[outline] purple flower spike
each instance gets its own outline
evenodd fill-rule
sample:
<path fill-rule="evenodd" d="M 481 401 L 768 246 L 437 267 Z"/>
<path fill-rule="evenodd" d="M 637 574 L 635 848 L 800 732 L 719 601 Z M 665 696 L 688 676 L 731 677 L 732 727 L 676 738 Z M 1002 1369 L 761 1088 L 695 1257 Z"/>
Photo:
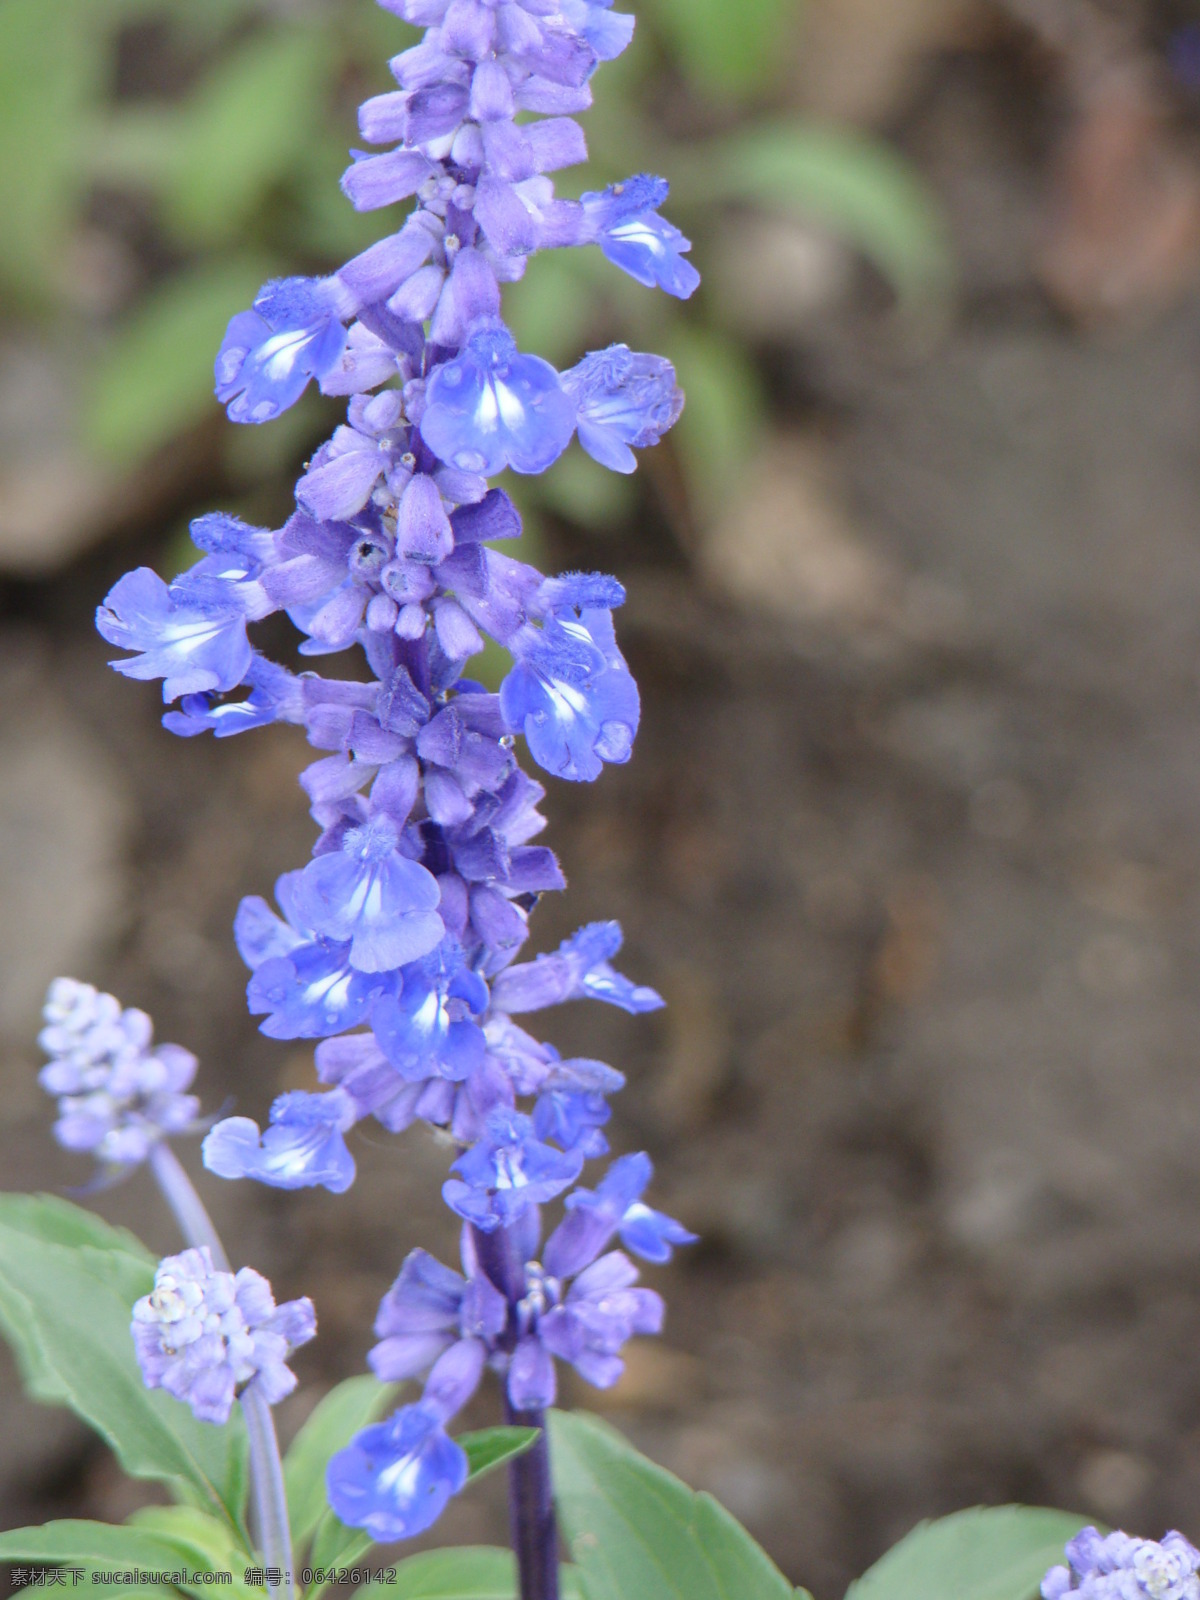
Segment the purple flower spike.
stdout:
<path fill-rule="evenodd" d="M 143 1011 L 122 1008 L 116 998 L 70 978 L 58 978 L 50 985 L 43 1013 L 45 1024 L 38 1041 L 51 1059 L 38 1076 L 41 1087 L 58 1098 L 58 1119 L 53 1132 L 63 1148 L 91 1153 L 106 1166 L 129 1167 L 144 1160 L 156 1142 L 168 1135 L 193 1129 L 199 1113 L 199 1099 L 185 1092 L 194 1078 L 198 1063 L 191 1053 L 174 1044 L 152 1045 L 152 1023 Z"/>
<path fill-rule="evenodd" d="M 224 1425 L 239 1391 L 252 1384 L 273 1405 L 295 1389 L 297 1380 L 285 1363 L 291 1351 L 315 1337 L 316 1323 L 311 1301 L 306 1298 L 276 1306 L 267 1280 L 249 1267 L 234 1273 L 215 1269 L 207 1247 L 165 1258 L 157 1268 L 154 1291 L 135 1303 L 131 1331 L 146 1387 L 159 1388 L 190 1406 L 198 1420 Z"/>
<path fill-rule="evenodd" d="M 240 1116 L 217 1122 L 203 1142 L 203 1160 L 207 1169 L 226 1179 L 252 1178 L 273 1188 L 292 1189 L 320 1186 L 339 1194 L 349 1188 L 355 1178 L 355 1164 L 342 1135 L 358 1119 L 354 1103 L 342 1090 L 319 1094 L 294 1091 L 278 1097 L 271 1108 L 270 1126 L 262 1135 L 256 1122 Z"/>
<path fill-rule="evenodd" d="M 690 242 L 678 229 L 657 214 L 669 191 L 665 180 L 643 173 L 601 191 L 584 194 L 581 198 L 587 238 L 599 245 L 609 260 L 647 287 L 659 287 L 678 298 L 689 298 L 700 282 L 699 273 L 682 255 L 691 248 Z"/>
<path fill-rule="evenodd" d="M 436 368 L 428 381 L 420 434 L 437 457 L 463 471 L 491 475 L 508 466 L 523 474 L 540 474 L 561 454 L 571 439 L 575 421 L 574 405 L 564 391 L 553 367 L 538 357 L 520 354 L 509 331 L 498 324 L 473 334 L 459 357 Z"/>
<path fill-rule="evenodd" d="M 580 445 L 601 464 L 621 473 L 633 473 L 637 464 L 631 448 L 653 446 L 678 418 L 684 404 L 672 364 L 661 357 L 632 352 L 620 344 L 587 355 L 582 362 L 562 375 L 563 386 L 576 402 L 578 410 L 577 428 Z"/>
<path fill-rule="evenodd" d="M 389 817 L 380 814 L 362 827 L 347 831 L 341 851 L 319 855 L 300 873 L 294 892 L 297 909 L 316 933 L 333 940 L 350 941 L 350 964 L 361 972 L 380 973 L 420 958 L 434 948 L 444 935 L 443 923 L 436 909 L 441 895 L 436 881 L 426 868 L 397 852 L 398 830 Z"/>
<path fill-rule="evenodd" d="M 259 424 L 270 421 L 296 402 L 312 378 L 322 379 L 337 366 L 346 343 L 346 330 L 338 314 L 340 295 L 333 281 L 297 277 L 269 282 L 254 300 L 253 309 L 234 316 L 229 325 L 215 363 L 215 390 L 233 422 Z"/>
<path fill-rule="evenodd" d="M 451 1165 L 460 1176 L 443 1185 L 443 1195 L 451 1209 L 486 1233 L 513 1222 L 532 1206 L 539 1205 L 561 1193 L 578 1177 L 585 1159 L 580 1152 L 561 1152 L 537 1139 L 531 1117 L 508 1110 L 496 1110 L 487 1117 L 484 1138 Z"/>

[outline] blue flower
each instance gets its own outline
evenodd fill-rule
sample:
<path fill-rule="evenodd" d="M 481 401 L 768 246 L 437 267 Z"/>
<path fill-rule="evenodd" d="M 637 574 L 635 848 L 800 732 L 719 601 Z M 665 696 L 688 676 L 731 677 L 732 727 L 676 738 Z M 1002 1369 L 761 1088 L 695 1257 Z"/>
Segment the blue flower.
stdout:
<path fill-rule="evenodd" d="M 588 1382 L 601 1389 L 613 1386 L 625 1368 L 619 1353 L 629 1338 L 637 1334 L 656 1334 L 662 1329 L 663 1301 L 655 1291 L 634 1287 L 638 1274 L 633 1264 L 618 1250 L 605 1255 L 581 1272 L 560 1304 L 539 1320 L 539 1337 L 546 1350 L 573 1365 Z"/>
<path fill-rule="evenodd" d="M 578 1152 L 561 1152 L 537 1139 L 531 1117 L 500 1108 L 486 1118 L 484 1138 L 453 1163 L 451 1169 L 460 1175 L 443 1185 L 443 1196 L 451 1209 L 486 1233 L 511 1223 L 531 1208 L 556 1196 L 578 1178 L 585 1157 Z"/>
<path fill-rule="evenodd" d="M 637 463 L 630 446 L 643 447 L 654 445 L 681 415 L 684 397 L 677 385 L 674 367 L 662 357 L 632 352 L 623 343 L 589 354 L 574 368 L 562 374 L 563 387 L 576 402 L 578 439 L 584 450 L 603 465 L 622 473 L 633 473 Z"/>
<path fill-rule="evenodd" d="M 1065 1546 L 1068 1564 L 1054 1567 L 1045 1575 L 1040 1592 L 1044 1600 L 1065 1600 L 1069 1596 L 1081 1600 L 1200 1600 L 1200 1553 L 1179 1531 L 1168 1532 L 1161 1542 L 1129 1536 L 1120 1530 L 1103 1536 L 1093 1527 L 1086 1527 Z"/>
<path fill-rule="evenodd" d="M 141 680 L 164 678 L 163 699 L 169 702 L 181 696 L 213 691 L 225 692 L 244 682 L 253 658 L 246 632 L 247 613 L 244 600 L 233 588 L 212 587 L 205 592 L 190 595 L 177 584 L 169 587 L 152 569 L 143 567 L 124 575 L 110 591 L 96 615 L 96 628 L 109 643 L 140 654 L 110 663 L 122 675 Z"/>
<path fill-rule="evenodd" d="M 519 473 L 536 474 L 545 470 L 566 448 L 574 430 L 575 412 L 554 368 L 538 357 L 519 353 L 511 334 L 500 323 L 473 334 L 459 356 L 435 368 L 428 381 L 420 431 L 425 442 L 438 458 L 464 471 L 490 476 L 508 466 Z"/>
<path fill-rule="evenodd" d="M 271 1107 L 270 1126 L 261 1135 L 257 1123 L 240 1116 L 217 1122 L 203 1142 L 203 1157 L 205 1166 L 221 1178 L 252 1178 L 271 1187 L 289 1189 L 322 1186 L 337 1194 L 347 1190 L 355 1178 L 355 1165 L 342 1136 L 357 1118 L 353 1100 L 338 1088 L 326 1093 L 290 1092 L 278 1097 Z"/>
<path fill-rule="evenodd" d="M 446 931 L 436 909 L 441 895 L 435 879 L 422 865 L 398 853 L 398 830 L 389 817 L 380 814 L 361 827 L 349 829 L 339 850 L 317 856 L 300 874 L 294 888 L 294 904 L 310 928 L 328 939 L 350 942 L 350 964 L 359 971 L 373 973 L 388 971 L 424 956 L 438 944 Z"/>
<path fill-rule="evenodd" d="M 375 999 L 395 985 L 390 973 L 363 973 L 350 964 L 351 943 L 320 938 L 305 922 L 294 901 L 301 873 L 284 874 L 276 884 L 277 899 L 289 918 L 285 923 L 258 895 L 243 899 L 234 926 L 240 954 L 254 973 L 247 987 L 249 1008 L 253 1014 L 267 1014 L 260 1030 L 270 1037 L 288 1039 L 326 1037 L 357 1026 L 367 1018 Z"/>
<path fill-rule="evenodd" d="M 152 1045 L 152 1021 L 142 1010 L 122 1009 L 116 998 L 70 978 L 58 978 L 50 985 L 43 1013 L 45 1024 L 38 1041 L 51 1059 L 38 1076 L 42 1088 L 59 1098 L 55 1137 L 65 1149 L 91 1153 L 108 1167 L 128 1167 L 141 1162 L 162 1137 L 194 1128 L 199 1112 L 199 1099 L 185 1092 L 194 1078 L 198 1063 L 191 1053 L 175 1044 Z"/>
<path fill-rule="evenodd" d="M 599 1130 L 611 1119 L 611 1109 L 601 1093 L 574 1088 L 557 1087 L 546 1089 L 537 1099 L 533 1113 L 534 1129 L 540 1140 L 553 1140 L 566 1151 L 578 1151 L 588 1160 L 607 1154 L 609 1147 L 607 1140 Z"/>
<path fill-rule="evenodd" d="M 315 1337 L 316 1325 L 312 1302 L 306 1298 L 276 1306 L 268 1282 L 250 1267 L 234 1273 L 216 1269 L 206 1246 L 163 1259 L 156 1272 L 154 1290 L 133 1305 L 132 1336 L 146 1387 L 162 1390 L 190 1406 L 197 1419 L 220 1425 L 227 1421 L 237 1392 L 251 1384 L 273 1405 L 297 1387 L 295 1376 L 285 1363 L 291 1351 Z"/>
<path fill-rule="evenodd" d="M 697 1237 L 673 1219 L 644 1205 L 640 1199 L 654 1172 L 648 1155 L 641 1153 L 622 1157 L 613 1163 L 595 1191 L 578 1189 L 566 1197 L 567 1214 L 547 1242 L 545 1255 L 546 1269 L 561 1278 L 584 1269 L 617 1233 L 627 1248 L 646 1259 L 660 1264 L 670 1260 L 673 1246 L 695 1242 Z"/>
<path fill-rule="evenodd" d="M 460 1339 L 478 1339 L 494 1347 L 508 1324 L 508 1307 L 503 1295 L 480 1270 L 469 1245 L 469 1232 L 464 1228 L 463 1261 L 466 1277 L 447 1268 L 423 1250 L 415 1250 L 406 1258 L 399 1275 L 381 1304 L 374 1328 L 378 1340 L 367 1360 L 382 1382 L 400 1381 L 417 1376 Z"/>
<path fill-rule="evenodd" d="M 371 1028 L 386 1056 L 403 1078 L 415 1081 L 436 1075 L 460 1082 L 482 1062 L 486 1044 L 481 1028 L 471 1018 L 487 1009 L 488 993 L 485 981 L 464 964 L 461 950 L 451 942 L 403 969 L 400 995 L 384 997 L 374 1008 Z"/>
<path fill-rule="evenodd" d="M 349 1445 L 330 1458 L 326 1480 L 329 1503 L 336 1516 L 348 1526 L 364 1528 L 378 1543 L 410 1538 L 430 1527 L 440 1516 L 450 1498 L 462 1488 L 469 1474 L 466 1453 L 447 1435 L 440 1420 L 419 1402 L 402 1408 L 388 1421 L 362 1430 Z"/>
<path fill-rule="evenodd" d="M 364 1429 L 329 1461 L 326 1478 L 329 1505 L 347 1526 L 363 1528 L 378 1542 L 409 1538 L 434 1524 L 450 1498 L 461 1489 L 469 1473 L 466 1453 L 445 1434 L 444 1422 L 465 1404 L 480 1382 L 486 1351 L 479 1341 L 465 1339 L 451 1346 L 434 1364 L 420 1402 L 402 1407 L 387 1421 Z"/>
<path fill-rule="evenodd" d="M 215 362 L 215 390 L 233 422 L 258 424 L 272 420 L 298 400 L 311 378 L 321 379 L 337 366 L 346 343 L 346 329 L 338 314 L 340 294 L 334 281 L 295 277 L 267 283 L 255 299 L 252 310 L 237 314 L 230 322 Z"/>
<path fill-rule="evenodd" d="M 560 11 L 567 25 L 585 37 L 600 61 L 609 61 L 617 58 L 628 45 L 633 36 L 635 19 L 632 15 L 611 11 L 612 0 L 562 0 Z"/>
<path fill-rule="evenodd" d="M 665 179 L 643 174 L 581 197 L 587 239 L 599 245 L 607 258 L 639 282 L 649 287 L 657 286 L 680 298 L 689 298 L 700 282 L 699 273 L 682 255 L 691 248 L 690 242 L 678 229 L 657 214 L 669 191 Z"/>
<path fill-rule="evenodd" d="M 662 1008 L 664 1002 L 659 994 L 649 986 L 635 984 L 614 969 L 610 962 L 620 949 L 624 938 L 619 922 L 607 921 L 585 925 L 561 944 L 557 952 L 536 957 L 533 962 L 510 966 L 496 977 L 491 988 L 494 1009 L 513 1015 L 587 997 L 612 1004 L 635 1015 Z"/>
<path fill-rule="evenodd" d="M 618 648 L 610 610 L 584 608 L 577 616 L 551 617 L 540 630 L 527 628 L 510 645 L 517 660 L 499 689 L 502 711 L 511 730 L 524 733 L 532 757 L 549 773 L 575 781 L 594 781 L 606 762 L 621 763 L 629 760 L 640 717 L 638 689 Z"/>

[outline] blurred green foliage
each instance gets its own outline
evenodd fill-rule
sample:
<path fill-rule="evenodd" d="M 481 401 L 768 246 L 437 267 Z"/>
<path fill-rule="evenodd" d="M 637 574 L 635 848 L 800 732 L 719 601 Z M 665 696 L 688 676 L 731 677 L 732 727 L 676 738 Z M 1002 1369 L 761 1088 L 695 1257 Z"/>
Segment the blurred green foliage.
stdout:
<path fill-rule="evenodd" d="M 390 85 L 386 62 L 416 34 L 365 0 L 5 0 L 0 13 L 0 288 L 7 306 L 36 319 L 100 321 L 80 347 L 99 352 L 82 359 L 84 444 L 119 469 L 132 468 L 213 412 L 211 362 L 225 325 L 271 274 L 329 271 L 400 218 L 357 215 L 338 192 L 359 100 Z M 596 79 L 597 105 L 586 120 L 592 163 L 578 183 L 592 188 L 638 169 L 669 173 L 674 187 L 670 215 L 695 237 L 702 272 L 705 243 L 749 206 L 796 216 L 839 234 L 872 261 L 904 304 L 938 296 L 947 285 L 948 253 L 937 209 L 909 166 L 881 142 L 851 130 L 820 127 L 770 111 L 803 21 L 798 0 L 639 0 L 634 46 Z M 756 369 L 703 290 L 686 307 L 636 287 L 590 251 L 546 255 L 509 295 L 506 312 L 522 345 L 565 364 L 611 333 L 672 355 L 689 399 L 674 445 L 689 501 L 708 506 L 730 489 L 747 457 L 764 408 Z M 77 242 L 84 227 L 103 228 L 114 197 L 142 221 L 128 289 L 97 310 L 80 290 Z M 596 527 L 620 520 L 631 490 L 576 451 L 534 491 L 547 506 Z M 279 446 L 262 439 L 227 445 L 236 472 L 252 478 L 279 465 Z M 320 404 L 303 408 L 286 437 L 289 445 L 319 425 Z M 172 65 L 161 84 L 138 61 L 156 51 Z"/>

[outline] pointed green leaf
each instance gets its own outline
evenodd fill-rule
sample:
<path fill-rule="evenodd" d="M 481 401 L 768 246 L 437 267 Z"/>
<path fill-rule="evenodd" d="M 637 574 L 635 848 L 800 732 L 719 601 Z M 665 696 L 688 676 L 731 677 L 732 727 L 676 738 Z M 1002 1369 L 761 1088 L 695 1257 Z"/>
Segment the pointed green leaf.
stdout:
<path fill-rule="evenodd" d="M 239 1412 L 223 1428 L 198 1422 L 186 1407 L 160 1391 L 146 1390 L 136 1361 L 129 1327 L 133 1300 L 153 1286 L 153 1266 L 125 1251 L 54 1245 L 0 1221 L 0 1314 L 7 1330 L 17 1329 L 15 1344 L 21 1362 L 31 1361 L 34 1397 L 68 1405 L 106 1439 L 130 1475 L 165 1480 L 178 1495 L 239 1528 L 246 1489 L 246 1442 Z"/>
<path fill-rule="evenodd" d="M 918 1526 L 849 1589 L 847 1600 L 967 1600 L 1036 1600 L 1042 1580 L 1050 1567 L 1062 1563 L 1065 1543 L 1085 1525 L 1086 1518 L 1049 1509 L 1008 1506 L 970 1509 Z"/>
<path fill-rule="evenodd" d="M 551 1462 L 559 1517 L 589 1600 L 794 1600 L 794 1589 L 743 1527 L 708 1494 L 694 1492 L 681 1481 L 634 1450 L 616 1431 L 587 1414 L 550 1412 Z"/>
<path fill-rule="evenodd" d="M 316 1529 L 309 1560 L 313 1568 L 324 1569 L 355 1565 L 374 1545 L 374 1539 L 362 1530 L 348 1527 L 330 1510 L 325 1513 Z"/>
<path fill-rule="evenodd" d="M 6 0 L 0 7 L 0 210 L 5 222 L 0 234 L 0 281 L 35 299 L 59 286 L 64 246 L 82 198 L 85 175 L 79 158 L 104 66 L 103 54 L 96 47 L 87 0 Z"/>
<path fill-rule="evenodd" d="M 395 1582 L 389 1579 L 365 1585 L 356 1592 L 367 1600 L 441 1600 L 517 1600 L 517 1576 L 515 1559 L 511 1551 L 495 1547 L 472 1547 L 468 1546 L 425 1552 L 402 1561 L 395 1568 Z M 578 1574 L 574 1567 L 560 1567 L 560 1593 L 563 1600 L 584 1600 Z"/>
<path fill-rule="evenodd" d="M 280 24 L 252 36 L 217 63 L 177 118 L 176 139 L 163 196 L 165 221 L 186 243 L 212 245 L 240 238 L 271 190 L 293 169 L 321 121 L 319 114 L 333 57 L 322 28 Z"/>
<path fill-rule="evenodd" d="M 708 145 L 701 155 L 683 153 L 676 190 L 710 203 L 715 199 L 754 200 L 775 210 L 789 211 L 830 229 L 861 250 L 888 279 L 901 299 L 918 300 L 946 294 L 954 274 L 947 225 L 935 197 L 908 162 L 881 141 L 848 129 L 817 127 L 805 122 L 766 123 Z"/>
<path fill-rule="evenodd" d="M 293 1540 L 298 1548 L 307 1542 L 326 1511 L 325 1470 L 330 1457 L 345 1446 L 358 1431 L 377 1419 L 398 1393 L 395 1385 L 384 1385 L 372 1376 L 357 1376 L 338 1385 L 322 1398 L 294 1439 L 284 1458 L 284 1471 Z"/>
<path fill-rule="evenodd" d="M 529 1450 L 537 1440 L 540 1430 L 536 1428 L 509 1426 L 498 1426 L 457 1436 L 457 1443 L 466 1451 L 469 1467 L 469 1482 L 477 1479 L 493 1469 L 514 1459 Z"/>
<path fill-rule="evenodd" d="M 84 419 L 85 442 L 119 466 L 133 466 L 206 417 L 219 416 L 213 394 L 213 362 L 230 317 L 248 308 L 270 271 L 269 263 L 252 258 L 239 258 L 184 269 L 151 292 L 115 336 L 113 345 L 92 376 Z"/>
<path fill-rule="evenodd" d="M 145 1530 L 90 1521 L 72 1520 L 51 1521 L 43 1526 L 22 1528 L 0 1534 L 0 1560 L 32 1560 L 50 1563 L 108 1563 L 123 1567 L 134 1565 L 160 1570 L 173 1570 L 177 1564 L 179 1552 L 173 1544 Z"/>
<path fill-rule="evenodd" d="M 657 0 L 645 9 L 679 57 L 687 74 L 705 89 L 719 93 L 742 93 L 771 83 L 786 52 L 780 48 L 795 9 L 793 0 L 741 0 L 735 5 L 726 0 Z"/>
<path fill-rule="evenodd" d="M 0 1224 L 47 1242 L 67 1246 L 89 1246 L 104 1250 L 120 1250 L 144 1263 L 154 1265 L 154 1258 L 142 1242 L 128 1230 L 110 1225 L 94 1213 L 60 1197 L 47 1194 L 2 1193 L 0 1197 Z"/>
<path fill-rule="evenodd" d="M 128 1526 L 156 1537 L 172 1547 L 193 1572 L 232 1572 L 233 1584 L 221 1584 L 223 1591 L 235 1600 L 261 1600 L 261 1589 L 247 1587 L 243 1580 L 244 1569 L 260 1560 L 247 1547 L 246 1542 L 229 1528 L 228 1524 L 192 1507 L 182 1506 L 163 1507 L 157 1506 L 136 1511 L 128 1520 Z M 183 1586 L 204 1600 L 212 1585 L 189 1585 Z"/>

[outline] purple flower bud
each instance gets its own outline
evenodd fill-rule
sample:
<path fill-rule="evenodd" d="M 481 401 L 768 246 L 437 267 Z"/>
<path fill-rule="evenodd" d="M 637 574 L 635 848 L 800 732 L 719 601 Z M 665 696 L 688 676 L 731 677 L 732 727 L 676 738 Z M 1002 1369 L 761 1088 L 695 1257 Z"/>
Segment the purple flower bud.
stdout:
<path fill-rule="evenodd" d="M 582 362 L 562 375 L 563 387 L 577 403 L 577 432 L 581 446 L 601 464 L 624 474 L 636 470 L 636 461 L 629 446 L 644 447 L 654 445 L 678 418 L 684 403 L 671 363 L 660 357 L 633 352 L 621 344 L 587 355 Z"/>

